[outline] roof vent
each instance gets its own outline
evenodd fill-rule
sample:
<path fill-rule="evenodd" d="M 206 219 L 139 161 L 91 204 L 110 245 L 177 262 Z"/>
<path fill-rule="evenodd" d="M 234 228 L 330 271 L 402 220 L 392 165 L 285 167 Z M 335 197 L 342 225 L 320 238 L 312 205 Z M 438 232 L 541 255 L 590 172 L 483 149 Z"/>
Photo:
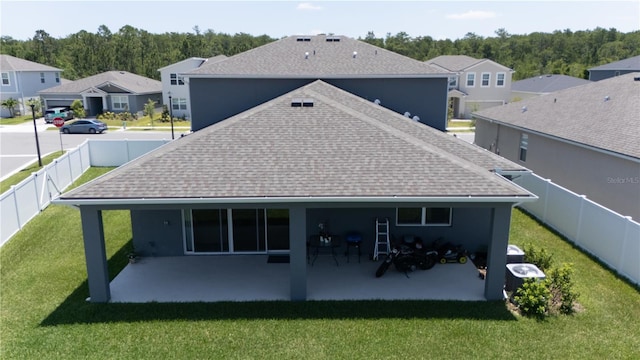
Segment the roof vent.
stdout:
<path fill-rule="evenodd" d="M 606 102 L 610 100 L 610 97 L 609 96 L 605 96 L 604 99 L 605 103 Z"/>
<path fill-rule="evenodd" d="M 522 112 L 523 113 L 527 111 L 527 106 L 523 106 L 521 110 Z"/>
<path fill-rule="evenodd" d="M 409 113 L 408 111 L 404 113 L 404 116 L 408 118 L 412 117 L 411 116 L 410 111 Z"/>
<path fill-rule="evenodd" d="M 357 51 L 354 51 L 353 54 L 353 58 L 356 58 L 357 56 Z"/>
<path fill-rule="evenodd" d="M 381 100 L 379 99 L 375 99 L 374 102 L 376 105 L 380 105 L 381 104 Z"/>
<path fill-rule="evenodd" d="M 327 37 L 326 38 L 326 42 L 339 42 L 341 40 L 340 37 L 336 36 L 329 36 Z"/>
<path fill-rule="evenodd" d="M 640 77 L 634 77 L 634 81 L 640 81 Z"/>
<path fill-rule="evenodd" d="M 420 120 L 419 116 L 413 116 L 412 120 L 416 121 L 417 122 L 421 121 Z"/>
<path fill-rule="evenodd" d="M 305 59 L 308 59 L 309 55 L 309 52 L 305 52 Z"/>
<path fill-rule="evenodd" d="M 299 37 L 295 40 L 298 42 L 310 42 L 311 40 L 311 38 L 309 37 Z"/>
<path fill-rule="evenodd" d="M 313 107 L 314 103 L 314 100 L 310 98 L 293 98 L 291 102 L 291 107 Z"/>

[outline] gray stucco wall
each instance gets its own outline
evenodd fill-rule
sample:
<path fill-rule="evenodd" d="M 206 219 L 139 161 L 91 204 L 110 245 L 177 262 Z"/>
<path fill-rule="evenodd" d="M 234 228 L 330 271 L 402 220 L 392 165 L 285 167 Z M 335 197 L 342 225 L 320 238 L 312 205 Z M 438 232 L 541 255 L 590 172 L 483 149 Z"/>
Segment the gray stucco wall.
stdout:
<path fill-rule="evenodd" d="M 213 79 L 191 78 L 190 84 L 192 123 L 192 130 L 198 130 L 266 102 L 311 82 L 317 79 Z M 413 115 L 419 116 L 422 122 L 444 131 L 446 126 L 447 78 L 430 78 L 428 79 L 325 79 L 326 82 L 369 100 L 380 99 L 383 106 L 403 114 L 407 110 Z"/>
<path fill-rule="evenodd" d="M 550 179 L 554 182 L 576 193 L 580 194 L 625 216 L 631 216 L 636 220 L 640 219 L 640 162 L 630 160 L 527 132 L 528 136 L 528 145 L 526 162 L 518 161 L 519 155 L 520 136 L 523 131 L 478 120 L 476 126 L 475 144 L 490 150 L 490 145 L 497 141 L 501 156 L 516 162 L 530 169 L 538 175 Z"/>
<path fill-rule="evenodd" d="M 390 233 L 394 238 L 399 239 L 404 235 L 411 235 L 420 236 L 427 246 L 440 237 L 449 242 L 462 245 L 470 252 L 481 250 L 485 251 L 491 238 L 491 207 L 465 207 L 452 209 L 452 226 L 396 226 L 396 208 L 315 208 L 306 210 L 307 235 L 305 239 L 313 234 L 317 234 L 319 222 L 328 222 L 330 232 L 336 235 L 343 236 L 352 231 L 360 232 L 363 237 L 362 254 L 370 254 L 373 250 L 375 239 L 375 218 L 390 218 Z M 131 210 L 133 241 L 135 251 L 144 256 L 179 256 L 184 254 L 183 241 L 182 216 L 180 210 Z"/>

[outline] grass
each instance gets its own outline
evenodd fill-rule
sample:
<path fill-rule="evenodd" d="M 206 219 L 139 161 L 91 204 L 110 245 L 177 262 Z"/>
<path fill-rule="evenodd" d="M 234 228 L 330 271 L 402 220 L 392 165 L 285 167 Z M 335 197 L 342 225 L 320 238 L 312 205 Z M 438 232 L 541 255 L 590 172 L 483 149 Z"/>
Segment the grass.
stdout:
<path fill-rule="evenodd" d="M 486 358 L 585 358 L 632 359 L 640 357 L 640 296 L 637 288 L 631 286 L 520 211 L 514 209 L 511 233 L 512 243 L 520 246 L 533 241 L 553 253 L 556 262 L 571 261 L 575 265 L 577 285 L 584 311 L 572 316 L 562 316 L 542 321 L 519 317 L 509 312 L 503 302 L 405 301 L 202 303 L 170 304 L 94 304 L 84 301 L 88 295 L 79 212 L 73 208 L 51 205 L 0 249 L 0 321 L 1 359 L 106 358 L 155 359 L 159 358 L 332 359 L 426 358 L 432 356 L 469 359 Z M 126 264 L 126 254 L 131 246 L 130 216 L 127 211 L 103 211 L 110 274 L 113 278 Z M 77 183 L 84 182 L 109 170 L 92 168 Z"/>
<path fill-rule="evenodd" d="M 32 115 L 25 115 L 21 116 L 17 116 L 12 118 L 0 118 L 0 125 L 14 125 L 21 124 L 28 121 L 33 121 Z"/>
<path fill-rule="evenodd" d="M 28 177 L 33 173 L 41 169 L 42 167 L 38 166 L 38 161 L 36 160 L 31 164 L 21 170 L 13 175 L 10 176 L 0 182 L 0 193 L 4 193 L 5 191 L 9 190 L 11 186 L 16 185 Z M 63 155 L 63 151 L 57 151 L 41 158 L 43 167 L 52 162 L 54 160 Z"/>

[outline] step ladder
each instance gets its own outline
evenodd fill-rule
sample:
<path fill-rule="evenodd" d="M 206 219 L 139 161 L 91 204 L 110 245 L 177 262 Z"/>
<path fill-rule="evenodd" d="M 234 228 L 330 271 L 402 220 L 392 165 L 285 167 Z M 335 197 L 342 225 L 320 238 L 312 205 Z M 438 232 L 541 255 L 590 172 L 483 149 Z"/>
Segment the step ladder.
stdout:
<path fill-rule="evenodd" d="M 378 218 L 376 220 L 376 240 L 374 248 L 373 260 L 377 261 L 380 254 L 384 254 L 386 255 L 390 254 L 391 250 L 389 232 L 389 220 L 390 219 L 386 218 L 382 220 Z"/>

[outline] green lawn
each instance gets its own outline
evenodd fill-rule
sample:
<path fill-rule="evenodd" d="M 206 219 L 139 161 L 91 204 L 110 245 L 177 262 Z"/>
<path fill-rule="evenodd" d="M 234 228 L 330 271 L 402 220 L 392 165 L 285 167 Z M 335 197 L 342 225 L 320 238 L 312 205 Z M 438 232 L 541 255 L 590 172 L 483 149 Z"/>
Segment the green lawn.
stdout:
<path fill-rule="evenodd" d="M 0 125 L 14 125 L 23 123 L 29 121 L 33 121 L 32 115 L 26 115 L 22 116 L 18 116 L 11 118 L 0 118 Z"/>
<path fill-rule="evenodd" d="M 503 302 L 397 301 L 317 302 L 298 303 L 280 302 L 163 304 L 91 304 L 84 300 L 88 296 L 79 211 L 69 207 L 52 205 L 29 224 L 0 250 L 0 335 L 1 359 L 227 359 L 383 359 L 441 358 L 486 359 L 522 358 L 541 359 L 636 359 L 640 357 L 640 295 L 637 289 L 617 277 L 518 210 L 514 211 L 511 242 L 517 245 L 534 242 L 552 252 L 557 262 L 570 261 L 575 264 L 577 288 L 584 311 L 572 316 L 562 316 L 541 321 L 518 317 L 510 313 Z M 111 277 L 125 266 L 131 235 L 129 214 L 123 211 L 104 211 L 103 216 Z M 78 182 L 86 181 L 109 170 L 92 168 Z"/>

